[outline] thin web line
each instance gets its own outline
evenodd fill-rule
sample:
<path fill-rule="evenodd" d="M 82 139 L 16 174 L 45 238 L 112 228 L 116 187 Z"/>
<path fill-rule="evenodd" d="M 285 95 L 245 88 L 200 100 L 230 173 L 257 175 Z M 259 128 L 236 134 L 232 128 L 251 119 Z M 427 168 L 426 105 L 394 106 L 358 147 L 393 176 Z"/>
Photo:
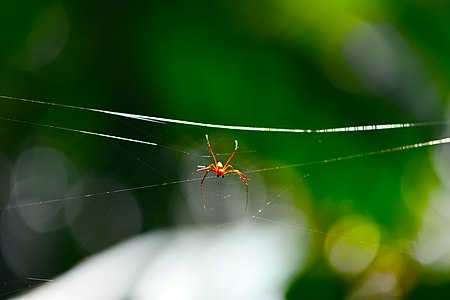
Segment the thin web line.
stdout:
<path fill-rule="evenodd" d="M 193 126 L 210 128 L 245 131 L 272 132 L 295 133 L 327 133 L 350 132 L 370 131 L 381 130 L 406 128 L 432 126 L 447 124 L 447 121 L 418 122 L 414 123 L 396 123 L 390 124 L 368 125 L 341 127 L 322 129 L 302 129 L 282 128 L 260 127 L 215 124 L 192 121 L 174 119 L 126 113 L 77 106 L 73 105 L 61 104 L 36 100 L 0 95 L 1 99 L 11 100 L 45 105 L 59 107 L 95 112 L 117 116 L 133 119 L 159 123 L 170 123 Z"/>
<path fill-rule="evenodd" d="M 4 207 L 0 207 L 0 211 L 4 210 L 20 208 L 29 207 L 39 205 L 49 204 L 72 200 L 82 199 L 95 197 L 108 195 L 122 193 L 132 191 L 143 190 L 147 189 L 179 184 L 194 181 L 200 180 L 200 178 L 193 178 L 191 179 L 172 181 L 166 182 L 135 187 L 119 189 L 110 191 L 91 193 L 83 195 L 73 196 L 53 199 L 34 202 L 24 203 L 9 205 Z"/>
<path fill-rule="evenodd" d="M 94 132 L 64 127 L 38 123 L 20 120 L 10 118 L 0 117 L 0 120 L 4 120 L 18 123 L 30 125 L 43 127 L 61 130 L 78 133 L 81 134 L 91 135 L 100 137 L 113 139 L 130 142 L 143 144 L 153 146 L 161 146 L 153 142 L 146 141 L 129 138 L 101 133 Z"/>
<path fill-rule="evenodd" d="M 425 142 L 418 143 L 391 148 L 362 153 L 345 156 L 338 157 L 329 159 L 293 164 L 281 166 L 272 167 L 255 170 L 246 171 L 246 173 L 253 173 L 269 171 L 277 170 L 281 169 L 299 167 L 313 165 L 329 163 L 346 160 L 352 159 L 381 154 L 400 151 L 431 146 L 446 144 L 450 143 L 450 138 L 446 138 L 438 139 Z"/>
<path fill-rule="evenodd" d="M 400 151 L 413 149 L 450 143 L 450 138 L 443 138 L 430 141 L 402 146 L 386 149 L 351 155 L 316 161 L 300 163 L 253 170 L 246 171 L 246 174 L 264 172 L 283 169 L 330 163 L 346 160 L 365 157 L 367 156 L 376 155 Z M 68 197 L 34 202 L 30 203 L 24 203 L 11 205 L 0 208 L 0 211 L 9 209 L 26 207 L 47 204 L 71 200 L 88 198 L 132 191 L 150 189 L 164 186 L 180 184 L 194 181 L 198 181 L 202 178 L 191 178 L 186 180 L 171 181 L 143 186 L 119 189 L 115 190 Z M 215 176 L 211 176 L 212 179 Z"/>
<path fill-rule="evenodd" d="M 0 98 L 25 102 L 32 103 L 97 112 L 135 119 L 156 122 L 166 122 L 214 128 L 255 131 L 289 132 L 306 133 L 314 133 L 351 132 L 375 130 L 437 125 L 447 123 L 445 122 L 436 122 L 404 123 L 377 125 L 346 127 L 314 130 L 306 129 L 292 129 L 272 128 L 256 127 L 234 126 L 211 124 L 145 116 L 108 111 L 47 102 L 6 96 L 0 96 Z M 442 144 L 446 144 L 450 143 L 450 138 L 443 138 L 434 140 L 391 148 L 322 160 L 259 169 L 246 171 L 247 174 L 298 167 L 328 163 L 393 152 Z M 186 179 L 188 180 L 170 181 L 162 183 L 143 186 L 96 193 L 79 196 L 68 197 L 30 203 L 18 204 L 1 208 L 0 210 L 42 204 L 47 204 L 61 201 L 99 196 L 136 190 L 146 189 L 198 180 L 199 179 Z M 165 147 L 156 143 L 152 142 L 113 135 L 51 125 L 42 124 L 8 118 L 4 118 L 0 117 L 0 119 L 26 124 L 62 130 L 124 141 L 138 143 L 153 146 Z"/>
<path fill-rule="evenodd" d="M 148 141 L 130 138 L 108 134 L 95 132 L 84 130 L 70 128 L 59 126 L 39 123 L 9 118 L 4 117 L 0 117 L 0 121 L 1 120 L 23 124 L 36 126 L 53 129 L 62 130 L 75 133 L 88 135 L 95 136 L 123 141 L 136 143 L 143 144 L 151 146 L 156 146 L 178 152 L 187 155 L 202 158 L 208 158 L 212 156 L 208 155 L 200 155 L 183 150 L 178 149 L 172 146 L 167 146 Z M 232 153 L 217 153 L 216 156 L 224 156 L 229 155 Z M 245 151 L 240 151 L 240 153 L 252 153 L 257 152 L 252 150 Z M 123 151 L 129 153 L 122 148 L 118 147 Z M 135 158 L 142 162 L 141 160 L 136 157 Z"/>
<path fill-rule="evenodd" d="M 214 124 L 140 115 L 67 105 L 0 95 L 0 98 L 25 102 L 95 112 L 128 118 L 159 123 L 169 123 L 201 127 L 234 130 L 268 132 L 301 133 L 328 133 L 369 131 L 430 126 L 447 124 L 449 122 L 444 121 L 388 124 L 356 126 L 342 127 L 323 129 L 300 129 L 257 127 Z M 315 161 L 259 169 L 246 171 L 246 173 L 256 173 L 291 168 L 329 163 L 375 155 L 450 143 L 450 138 L 442 138 L 429 141 L 368 152 Z M 69 200 L 95 197 L 126 192 L 130 191 L 141 190 L 196 181 L 200 180 L 200 178 L 193 178 L 184 180 L 172 181 L 142 186 L 88 194 L 81 196 L 75 196 L 36 202 L 12 205 L 0 208 L 0 210 L 46 204 Z M 33 125 L 69 131 L 84 134 L 155 146 L 162 146 L 157 143 L 118 136 L 62 127 L 35 123 L 7 118 L 0 118 L 0 119 Z M 272 222 L 318 234 L 326 235 L 329 233 L 302 226 L 286 223 L 282 223 L 275 220 L 264 218 L 260 216 L 261 210 L 257 214 L 251 218 L 267 222 Z M 384 250 L 410 254 L 421 257 L 426 257 L 413 251 L 404 251 L 376 244 L 367 244 Z M 269 205 L 290 189 L 290 187 L 265 204 Z M 361 241 L 348 238 L 344 236 L 349 241 L 361 243 Z M 40 280 L 45 281 L 45 279 L 33 278 L 28 278 L 32 280 Z M 450 263 L 449 261 L 443 260 L 438 260 L 444 263 Z"/>
<path fill-rule="evenodd" d="M 26 278 L 29 280 L 38 281 L 46 282 L 50 282 L 54 281 L 51 279 L 41 278 L 31 277 Z"/>

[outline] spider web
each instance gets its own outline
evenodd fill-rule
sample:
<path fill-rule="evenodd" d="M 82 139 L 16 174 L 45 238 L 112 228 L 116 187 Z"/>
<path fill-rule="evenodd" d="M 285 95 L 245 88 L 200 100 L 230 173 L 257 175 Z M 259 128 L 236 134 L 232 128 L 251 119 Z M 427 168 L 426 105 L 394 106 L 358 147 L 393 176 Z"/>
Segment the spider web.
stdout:
<path fill-rule="evenodd" d="M 0 66 L 0 269 L 0 297 L 7 297 L 40 285 L 37 292 L 74 278 L 73 274 L 137 240 L 145 242 L 130 256 L 147 260 L 133 263 L 122 256 L 83 274 L 86 282 L 77 281 L 56 300 L 70 297 L 101 299 L 88 293 L 109 292 L 104 298 L 145 298 L 143 290 L 166 291 L 165 299 L 181 299 L 188 294 L 193 299 L 226 299 L 337 298 L 341 299 L 402 298 L 431 294 L 428 287 L 439 285 L 447 292 L 450 255 L 448 187 L 448 123 L 445 114 L 449 82 L 448 29 L 448 5 L 443 1 L 228 1 L 170 2 L 164 1 L 88 3 L 81 1 L 4 1 L 0 5 L 2 28 Z M 238 176 L 206 177 L 203 193 L 206 209 L 203 209 L 199 185 L 202 174 L 191 175 L 198 166 L 212 163 L 204 138 L 207 133 L 220 161 L 225 161 L 238 139 L 240 148 L 231 164 L 249 177 L 249 207 L 245 210 L 245 187 Z M 127 278 L 118 276 L 132 268 L 142 271 Z M 136 291 L 119 297 L 117 286 Z M 225 293 L 208 294 L 220 285 Z"/>
<path fill-rule="evenodd" d="M 439 166 L 445 157 L 445 146 L 431 147 L 449 142 L 447 138 L 436 138 L 429 130 L 431 125 L 412 123 L 401 131 L 355 131 L 348 127 L 348 133 L 361 140 L 358 147 L 340 147 L 355 140 L 338 133 L 325 131 L 326 135 L 292 135 L 252 132 L 237 133 L 227 128 L 208 132 L 219 161 L 225 161 L 234 148 L 234 139 L 238 139 L 240 147 L 232 162 L 233 166 L 249 176 L 249 208 L 244 210 L 245 188 L 238 176 L 215 177 L 207 176 L 203 192 L 206 210 L 201 205 L 199 184 L 202 175 L 190 176 L 198 165 L 207 165 L 212 162 L 204 138 L 205 128 L 187 130 L 182 124 L 147 123 L 100 115 L 95 119 L 104 119 L 121 128 L 120 133 L 102 133 L 101 125 L 94 125 L 96 130 L 74 128 L 64 124 L 45 124 L 28 121 L 4 120 L 5 128 L 11 126 L 34 132 L 9 156 L 3 155 L 4 164 L 3 175 L 13 182 L 2 201 L 3 248 L 11 275 L 3 281 L 9 290 L 3 294 L 15 293 L 41 283 L 68 269 L 84 257 L 105 249 L 127 238 L 149 230 L 174 226 L 205 226 L 214 230 L 238 223 L 273 223 L 307 236 L 306 252 L 324 251 L 323 255 L 338 273 L 351 273 L 355 270 L 346 270 L 342 264 L 348 262 L 339 247 L 349 248 L 355 255 L 362 254 L 361 264 L 373 262 L 375 253 L 388 253 L 415 260 L 432 269 L 447 269 L 449 262 L 444 248 L 439 252 L 429 250 L 443 232 L 432 233 L 436 222 L 446 221 L 445 215 L 436 218 L 435 209 L 425 210 L 421 229 L 411 233 L 394 220 L 413 218 L 416 207 L 407 202 L 416 180 L 426 178 L 432 182 L 434 172 L 427 162 L 431 152 L 437 173 L 445 174 Z M 382 180 L 387 183 L 397 180 L 388 172 L 383 171 L 383 167 L 397 161 L 407 165 L 411 175 L 402 181 L 406 206 L 379 207 L 368 195 L 345 192 L 352 186 L 350 181 L 370 187 L 378 184 L 370 173 L 384 172 Z M 430 198 L 432 206 L 443 205 L 444 187 L 437 187 Z M 302 160 L 303 155 L 294 156 L 284 155 L 287 149 L 305 149 L 308 159 Z M 379 140 L 393 135 L 390 141 L 376 147 L 366 145 L 374 137 Z M 68 248 L 63 255 L 55 256 L 56 245 L 62 243 Z M 387 190 L 387 197 L 399 200 L 398 189 Z M 86 119 L 90 113 L 70 111 L 77 119 Z M 278 147 L 256 142 L 265 138 Z M 394 210 L 384 216 L 377 209 Z M 27 236 L 21 240 L 16 234 L 25 232 Z M 88 151 L 89 147 L 102 149 L 97 151 Z M 323 192 L 323 184 L 332 186 Z M 355 173 L 348 176 L 347 168 Z M 38 264 L 33 258 L 46 263 Z"/>

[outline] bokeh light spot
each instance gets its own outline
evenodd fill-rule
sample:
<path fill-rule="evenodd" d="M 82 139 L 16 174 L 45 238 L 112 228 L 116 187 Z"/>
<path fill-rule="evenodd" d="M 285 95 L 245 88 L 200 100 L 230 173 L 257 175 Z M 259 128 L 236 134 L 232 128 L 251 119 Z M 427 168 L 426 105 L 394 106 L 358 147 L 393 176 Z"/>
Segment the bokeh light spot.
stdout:
<path fill-rule="evenodd" d="M 355 217 L 347 217 L 332 227 L 327 236 L 325 244 L 325 248 L 329 262 L 334 268 L 340 272 L 351 274 L 358 273 L 364 271 L 374 259 L 379 247 L 380 233 L 377 225 L 369 221 Z"/>
<path fill-rule="evenodd" d="M 23 151 L 14 165 L 12 173 L 11 186 L 10 205 L 17 206 L 22 221 L 30 227 L 34 232 L 44 232 L 58 228 L 65 224 L 59 213 L 63 206 L 63 202 L 59 201 L 53 201 L 49 202 L 48 200 L 57 200 L 64 196 L 68 185 L 68 177 L 71 164 L 61 152 L 50 148 L 40 147 L 35 147 Z M 49 203 L 39 203 L 44 200 Z"/>

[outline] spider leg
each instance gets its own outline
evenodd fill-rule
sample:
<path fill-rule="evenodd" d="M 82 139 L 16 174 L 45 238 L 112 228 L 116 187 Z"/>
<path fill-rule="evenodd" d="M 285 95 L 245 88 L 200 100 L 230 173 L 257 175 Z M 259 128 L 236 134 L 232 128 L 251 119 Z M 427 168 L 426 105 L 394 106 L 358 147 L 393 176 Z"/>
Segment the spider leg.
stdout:
<path fill-rule="evenodd" d="M 247 209 L 248 203 L 248 177 L 244 174 L 238 170 L 234 170 L 232 166 L 227 166 L 231 169 L 225 172 L 225 174 L 230 173 L 236 173 L 240 178 L 242 180 L 246 187 L 246 197 L 245 210 Z"/>
<path fill-rule="evenodd" d="M 225 174 L 230 173 L 236 173 L 244 183 L 246 187 L 246 197 L 245 210 L 247 209 L 248 203 L 248 177 L 238 170 L 234 170 L 234 168 L 229 164 L 231 160 L 234 156 L 238 149 L 238 142 L 239 141 L 235 140 L 235 146 L 234 150 L 229 157 L 223 166 L 218 164 L 217 159 L 212 148 L 207 134 L 204 135 L 206 139 L 208 148 L 214 160 L 214 164 L 210 164 L 209 166 L 205 167 L 200 167 L 192 174 L 194 175 L 199 172 L 206 171 L 200 183 L 201 197 L 203 206 L 206 211 L 206 206 L 204 202 L 203 193 L 203 183 L 205 179 L 209 172 L 213 172 L 220 176 L 221 174 L 223 178 Z"/>
<path fill-rule="evenodd" d="M 204 175 L 200 183 L 201 198 L 203 207 L 206 211 L 206 206 L 204 201 L 203 194 L 202 186 L 205 179 L 207 175 L 210 171 L 211 170 L 207 170 Z"/>
<path fill-rule="evenodd" d="M 200 168 L 195 171 L 192 175 L 194 175 L 199 172 L 213 169 L 214 171 L 215 166 L 212 164 L 208 165 L 210 166 Z"/>
<path fill-rule="evenodd" d="M 210 165 L 206 167 L 202 167 L 196 170 L 192 175 L 194 175 L 199 172 L 204 171 L 206 171 L 200 183 L 201 198 L 203 206 L 203 207 L 206 211 L 206 207 L 204 201 L 202 187 L 204 181 L 206 177 L 209 172 L 213 172 L 215 170 L 215 166 L 212 164 L 210 164 Z"/>
<path fill-rule="evenodd" d="M 215 155 L 210 144 L 209 139 L 207 134 L 205 134 L 205 135 L 207 142 L 208 147 L 210 152 L 212 155 L 214 161 L 214 165 L 217 166 L 217 160 Z"/>
<path fill-rule="evenodd" d="M 238 142 L 239 141 L 235 140 L 235 146 L 234 150 L 230 156 L 227 160 L 224 165 L 224 169 L 226 169 L 227 168 L 229 163 L 235 154 L 238 148 Z"/>
<path fill-rule="evenodd" d="M 246 187 L 246 197 L 245 210 L 247 209 L 248 203 L 248 177 L 238 170 L 235 170 L 235 171 L 239 176 L 245 185 Z"/>

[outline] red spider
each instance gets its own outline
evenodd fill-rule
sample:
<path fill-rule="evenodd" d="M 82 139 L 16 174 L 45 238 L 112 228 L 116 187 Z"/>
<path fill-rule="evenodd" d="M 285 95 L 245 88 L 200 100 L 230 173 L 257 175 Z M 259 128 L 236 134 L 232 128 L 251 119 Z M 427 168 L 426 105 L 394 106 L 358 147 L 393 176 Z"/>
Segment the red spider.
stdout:
<path fill-rule="evenodd" d="M 209 150 L 212 155 L 215 164 L 211 164 L 206 167 L 201 166 L 192 174 L 196 175 L 195 174 L 202 171 L 206 171 L 200 183 L 200 187 L 202 198 L 202 203 L 203 201 L 203 197 L 202 186 L 205 179 L 209 172 L 213 172 L 217 174 L 217 178 L 221 176 L 223 179 L 225 174 L 232 173 L 236 173 L 244 183 L 246 187 L 246 197 L 245 210 L 247 209 L 248 199 L 248 177 L 238 170 L 235 170 L 229 163 L 235 154 L 238 148 L 238 143 L 235 139 L 235 149 L 227 160 L 224 165 L 220 162 L 218 162 L 210 144 L 207 133 L 205 136 Z M 204 209 L 205 205 L 203 202 Z"/>

